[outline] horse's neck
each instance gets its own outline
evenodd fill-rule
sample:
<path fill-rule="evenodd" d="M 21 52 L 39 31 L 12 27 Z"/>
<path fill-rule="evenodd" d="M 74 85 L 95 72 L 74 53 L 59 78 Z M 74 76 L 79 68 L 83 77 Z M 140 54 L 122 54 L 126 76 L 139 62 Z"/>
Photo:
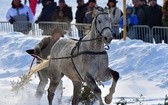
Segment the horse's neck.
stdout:
<path fill-rule="evenodd" d="M 91 30 L 87 36 L 86 34 L 86 38 L 85 36 L 83 40 L 91 40 L 89 41 L 83 42 L 82 41 L 81 46 L 83 46 L 84 49 L 80 49 L 82 50 L 97 51 L 104 51 L 104 45 L 102 41 L 103 40 L 96 39 L 99 37 L 100 37 L 96 31 L 96 29 L 94 25 L 92 25 Z"/>

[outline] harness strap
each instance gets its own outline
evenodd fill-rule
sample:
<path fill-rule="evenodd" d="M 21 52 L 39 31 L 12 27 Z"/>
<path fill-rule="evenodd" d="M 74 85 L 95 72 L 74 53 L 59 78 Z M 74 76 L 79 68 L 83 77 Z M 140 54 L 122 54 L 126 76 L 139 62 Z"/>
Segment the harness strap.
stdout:
<path fill-rule="evenodd" d="M 51 58 L 49 58 L 55 60 L 60 59 L 64 59 L 73 58 L 83 54 L 94 55 L 100 55 L 107 54 L 107 52 L 105 51 L 100 52 L 86 51 L 82 51 L 78 53 L 70 56 L 65 57 Z"/>
<path fill-rule="evenodd" d="M 85 42 L 89 41 L 98 40 L 102 38 L 97 38 L 86 40 L 81 40 L 81 38 L 79 39 L 77 39 L 69 38 L 75 41 Z"/>

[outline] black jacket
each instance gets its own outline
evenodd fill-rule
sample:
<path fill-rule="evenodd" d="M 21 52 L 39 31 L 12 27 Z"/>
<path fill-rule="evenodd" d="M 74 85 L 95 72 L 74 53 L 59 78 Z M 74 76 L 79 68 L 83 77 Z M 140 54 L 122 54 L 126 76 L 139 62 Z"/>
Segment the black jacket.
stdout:
<path fill-rule="evenodd" d="M 71 22 L 73 20 L 72 9 L 72 8 L 67 5 L 64 5 L 66 6 L 62 9 L 64 10 L 60 10 L 60 7 L 58 6 L 57 5 L 55 13 L 56 19 L 55 20 L 60 22 Z M 60 11 L 65 15 L 62 17 L 59 16 L 59 13 Z M 64 20 L 65 20 L 66 21 L 64 21 Z"/>
<path fill-rule="evenodd" d="M 156 5 L 153 7 L 150 6 L 148 10 L 147 23 L 148 26 L 152 28 L 154 26 L 162 26 L 162 7 L 158 5 Z"/>
<path fill-rule="evenodd" d="M 77 6 L 77 10 L 75 15 L 76 23 L 83 23 L 85 15 L 85 14 L 87 11 L 87 4 L 83 4 L 85 5 Z"/>
<path fill-rule="evenodd" d="M 53 3 L 50 3 L 43 8 L 41 13 L 37 20 L 36 19 L 36 23 L 40 22 L 41 21 L 54 21 L 53 18 L 54 14 L 54 10 L 56 10 L 57 4 L 56 6 L 56 2 L 51 2 Z"/>

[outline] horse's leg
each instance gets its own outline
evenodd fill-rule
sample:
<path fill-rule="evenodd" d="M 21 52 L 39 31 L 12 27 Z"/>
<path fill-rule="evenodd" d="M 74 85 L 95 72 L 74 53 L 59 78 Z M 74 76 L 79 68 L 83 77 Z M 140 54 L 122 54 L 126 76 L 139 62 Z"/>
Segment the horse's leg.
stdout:
<path fill-rule="evenodd" d="M 62 77 L 62 74 L 61 73 L 56 71 L 57 70 L 54 71 L 53 69 L 53 72 L 49 72 L 50 84 L 49 83 L 48 93 L 48 97 L 49 105 L 52 105 L 52 101 L 54 97 L 55 94 L 54 93 L 56 89 L 59 84 L 60 81 Z"/>
<path fill-rule="evenodd" d="M 79 99 L 81 91 L 82 83 L 77 81 L 72 81 L 73 83 L 74 88 L 73 93 L 72 105 L 78 105 L 79 101 Z"/>
<path fill-rule="evenodd" d="M 112 68 L 107 68 L 107 72 L 109 72 L 106 74 L 111 74 L 113 78 L 113 81 L 109 91 L 111 91 L 109 93 L 105 98 L 105 102 L 108 104 L 110 104 L 112 100 L 113 94 L 115 91 L 116 85 L 119 78 L 119 73 L 118 72 L 111 69 Z"/>
<path fill-rule="evenodd" d="M 48 81 L 48 72 L 46 67 L 45 69 L 38 71 L 38 74 L 40 81 L 37 88 L 35 95 L 38 99 L 41 99 L 42 96 L 46 85 L 47 85 Z"/>
<path fill-rule="evenodd" d="M 104 105 L 101 97 L 101 91 L 99 87 L 97 85 L 94 79 L 91 74 L 87 73 L 85 79 L 85 80 L 88 85 L 88 87 L 89 85 L 92 91 L 93 91 L 95 95 L 98 99 L 99 101 L 99 105 Z"/>

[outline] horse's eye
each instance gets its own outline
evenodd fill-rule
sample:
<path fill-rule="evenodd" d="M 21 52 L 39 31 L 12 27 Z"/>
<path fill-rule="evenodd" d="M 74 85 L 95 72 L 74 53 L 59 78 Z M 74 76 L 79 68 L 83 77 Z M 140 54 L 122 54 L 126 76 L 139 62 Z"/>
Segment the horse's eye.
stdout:
<path fill-rule="evenodd" d="M 101 24 L 101 21 L 99 19 L 98 23 Z"/>

